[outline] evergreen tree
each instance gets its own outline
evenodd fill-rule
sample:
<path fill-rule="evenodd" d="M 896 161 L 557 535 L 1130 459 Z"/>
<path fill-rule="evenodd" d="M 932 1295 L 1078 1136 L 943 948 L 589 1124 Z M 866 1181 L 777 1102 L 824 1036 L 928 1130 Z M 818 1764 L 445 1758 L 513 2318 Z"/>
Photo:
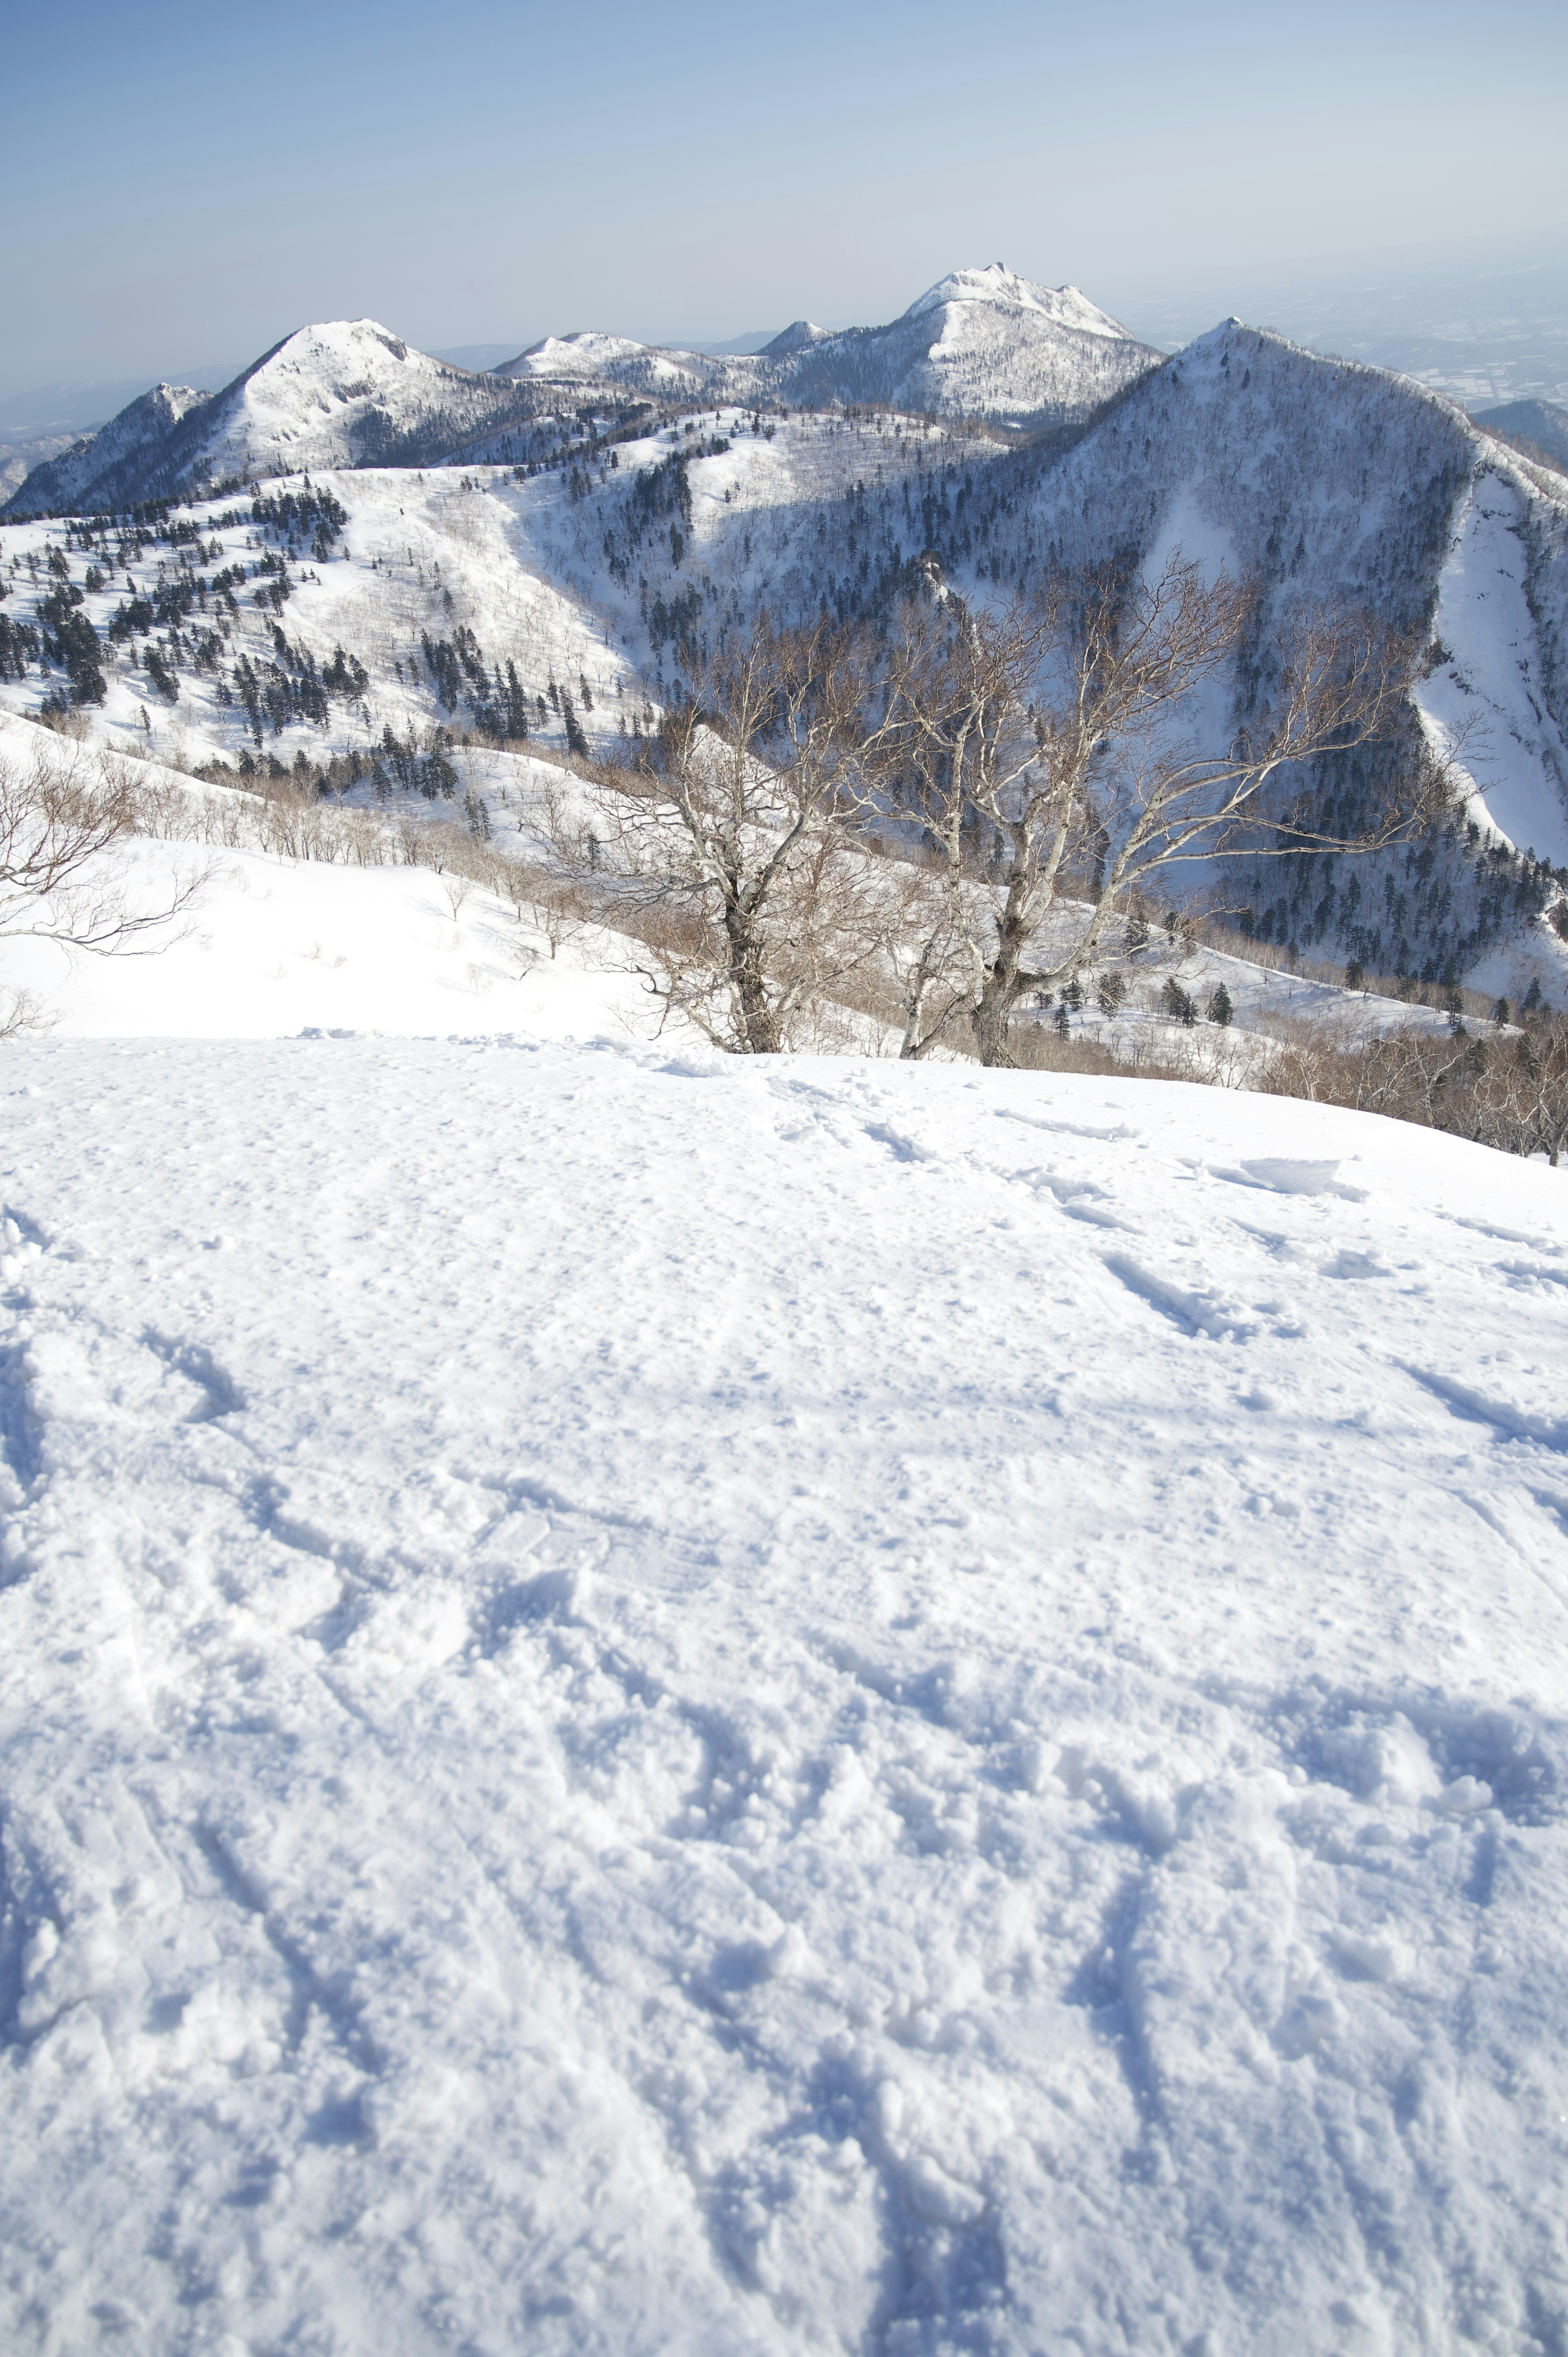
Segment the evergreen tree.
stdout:
<path fill-rule="evenodd" d="M 1228 1028 L 1232 1020 L 1233 1004 L 1222 981 L 1213 992 L 1208 1003 L 1207 1017 L 1209 1022 L 1221 1028 Z"/>
<path fill-rule="evenodd" d="M 143 661 L 147 676 L 156 694 L 163 700 L 171 705 L 177 701 L 179 692 L 177 680 L 169 670 L 162 654 L 156 645 L 149 644 L 145 650 Z"/>

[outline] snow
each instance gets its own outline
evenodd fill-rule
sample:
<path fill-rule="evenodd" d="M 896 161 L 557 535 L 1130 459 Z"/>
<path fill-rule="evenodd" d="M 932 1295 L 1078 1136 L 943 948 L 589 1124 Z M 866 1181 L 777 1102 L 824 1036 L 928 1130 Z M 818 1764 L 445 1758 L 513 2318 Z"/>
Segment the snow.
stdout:
<path fill-rule="evenodd" d="M 42 1004 L 52 1037 L 278 1038 L 311 1031 L 413 1036 L 527 1032 L 535 1037 L 583 1037 L 626 1030 L 645 1013 L 647 995 L 627 967 L 626 945 L 596 926 L 575 928 L 553 948 L 537 920 L 482 888 L 418 866 L 349 866 L 284 860 L 257 851 L 139 842 L 99 863 L 124 875 L 139 907 L 169 906 L 168 877 L 198 870 L 206 880 L 192 912 L 149 955 L 74 956 L 48 942 L 9 945 L 0 979 Z"/>
<path fill-rule="evenodd" d="M 671 350 L 597 329 L 548 337 L 491 371 L 475 373 L 416 350 L 372 318 L 318 322 L 293 332 L 215 397 L 161 385 L 31 479 L 17 512 L 86 506 L 111 508 L 207 485 L 372 464 L 390 456 L 405 464 L 464 464 L 485 454 L 515 459 L 517 428 L 542 413 L 524 394 L 559 385 L 563 402 L 635 394 L 660 402 L 789 403 L 829 408 L 866 400 L 954 415 L 1078 416 L 1134 380 L 1160 359 L 1074 288 L 1041 289 L 997 266 L 950 274 L 887 327 L 830 335 L 800 320 L 757 356 Z"/>
<path fill-rule="evenodd" d="M 1130 331 L 1090 301 L 1075 285 L 1050 289 L 1026 280 L 997 262 L 985 268 L 956 271 L 937 283 L 909 307 L 904 317 L 912 320 L 940 309 L 978 303 L 1043 313 L 1057 323 L 1079 331 L 1127 341 Z"/>
<path fill-rule="evenodd" d="M 156 448 L 189 413 L 212 399 L 209 392 L 161 382 L 135 399 L 96 432 L 76 440 L 30 478 L 29 500 L 39 509 L 61 509 L 91 502 L 99 479 L 117 468 L 132 465 Z"/>
<path fill-rule="evenodd" d="M 599 380 L 656 397 L 742 403 L 785 400 L 821 408 L 868 401 L 943 416 L 1060 417 L 1082 414 L 1155 366 L 1161 357 L 1072 286 L 1043 288 L 994 264 L 949 274 L 886 326 L 828 332 L 799 320 L 757 354 L 720 356 L 650 347 L 595 330 L 545 339 L 503 367 L 511 375 L 585 384 Z"/>
<path fill-rule="evenodd" d="M 284 761 L 379 744 L 382 729 L 467 728 L 479 716 L 472 695 L 441 706 L 419 645 L 471 629 L 488 668 L 514 660 L 542 753 L 561 751 L 563 716 L 537 701 L 554 682 L 577 696 L 589 737 L 601 743 L 650 724 L 673 671 L 677 605 L 699 616 L 703 636 L 768 606 L 780 612 L 871 611 L 911 555 L 934 544 L 961 595 L 1002 604 L 1053 565 L 1100 564 L 1109 549 L 1138 549 L 1147 568 L 1175 551 L 1260 577 L 1278 616 L 1301 604 L 1364 607 L 1396 628 L 1435 632 L 1445 657 L 1418 693 L 1430 727 L 1447 748 L 1479 716 L 1464 746 L 1475 816 L 1492 833 L 1568 866 L 1568 770 L 1560 656 L 1568 608 L 1568 511 L 1545 471 L 1516 466 L 1448 404 L 1387 372 L 1331 361 L 1230 321 L 1158 370 L 1057 462 L 968 426 L 876 415 L 794 415 L 753 428 L 750 410 L 717 409 L 589 456 L 519 482 L 511 464 L 419 468 L 360 468 L 312 476 L 348 509 L 349 529 L 329 557 L 298 556 L 278 626 L 324 670 L 341 644 L 370 674 L 363 703 L 338 694 L 325 731 L 298 719 L 266 744 Z M 1406 915 L 1362 924 L 1376 941 L 1347 942 L 1344 899 L 1321 921 L 1314 899 L 1291 918 L 1306 947 L 1437 974 L 1453 960 L 1474 985 L 1517 999 L 1535 978 L 1557 1006 L 1563 951 L 1548 927 L 1484 917 L 1485 879 L 1454 860 L 1454 877 Z M 382 409 L 407 425 L 428 393 L 422 359 L 363 321 L 293 338 L 238 390 L 253 404 L 274 384 L 278 436 L 296 412 L 343 447 Z M 799 365 L 929 368 L 952 360 L 957 406 L 984 407 L 980 383 L 993 361 L 1015 369 L 1020 320 L 1065 346 L 1045 311 L 979 294 L 993 274 L 954 274 L 972 292 L 908 322 L 811 345 Z M 96 735 L 179 764 L 236 759 L 249 727 L 225 681 L 192 667 L 194 641 L 217 617 L 205 601 L 184 648 L 178 704 L 161 705 L 134 643 L 104 651 L 107 701 L 79 718 Z M 221 654 L 265 667 L 277 654 L 256 532 L 230 499 L 194 509 L 215 551 L 199 564 L 248 574 Z M 633 487 L 640 470 L 683 455 L 693 511 L 679 550 L 636 522 Z M 50 576 L 11 569 L 60 547 L 64 529 L 30 523 L 0 533 L 10 618 L 31 620 Z M 1402 905 L 1408 880 L 1395 857 L 1361 872 L 1367 910 Z M 1230 737 L 1234 681 L 1220 677 L 1191 717 L 1208 742 Z M 144 595 L 197 564 L 191 552 L 155 549 L 134 559 Z M 0 690 L 11 708 L 36 714 L 60 679 L 33 665 Z M 102 633 L 131 585 L 123 565 L 86 596 L 85 612 Z M 495 763 L 463 758 L 458 771 L 491 781 Z M 1273 879 L 1251 879 L 1240 895 L 1267 902 Z M 498 379 L 453 378 L 490 400 Z M 77 549 L 70 569 L 84 586 L 90 556 Z M 209 404 L 178 429 L 206 433 Z"/>
<path fill-rule="evenodd" d="M 372 462 L 403 441 L 435 439 L 442 455 L 483 427 L 515 421 L 517 393 L 495 375 L 468 371 L 418 351 L 372 318 L 315 323 L 288 335 L 216 396 L 161 386 L 129 407 L 60 465 L 70 470 L 53 490 L 57 468 L 19 504 L 49 506 L 90 500 L 103 509 L 245 477 L 262 478 Z"/>
<path fill-rule="evenodd" d="M 17 2349 L 764 2352 L 1541 2351 L 1568 2332 L 1564 1770 L 1567 1211 L 1561 1174 L 1365 1115 L 1182 1087 L 872 1062 L 728 1062 L 687 1049 L 521 1039 L 22 1042 L 0 1065 L 0 1427 L 5 1448 L 0 1696 L 5 1723 L 1 2343 Z"/>
<path fill-rule="evenodd" d="M 1568 865 L 1568 746 L 1545 701 L 1536 622 L 1529 605 L 1528 503 L 1518 482 L 1480 470 L 1467 489 L 1441 576 L 1434 631 L 1450 661 L 1414 691 L 1414 699 L 1436 740 L 1451 752 L 1469 787 L 1469 814 L 1514 847 L 1557 865 Z"/>

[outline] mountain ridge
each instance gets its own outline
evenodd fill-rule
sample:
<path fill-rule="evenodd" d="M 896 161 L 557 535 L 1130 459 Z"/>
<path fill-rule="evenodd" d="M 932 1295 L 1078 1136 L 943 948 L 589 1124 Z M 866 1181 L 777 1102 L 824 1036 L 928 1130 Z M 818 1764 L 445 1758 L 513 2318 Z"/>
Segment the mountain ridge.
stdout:
<path fill-rule="evenodd" d="M 600 382 L 640 394 L 738 401 L 772 398 L 808 407 L 873 404 L 940 416 L 970 416 L 1022 428 L 1075 425 L 1165 360 L 1073 287 L 1046 288 L 997 264 L 953 272 L 929 287 L 894 320 L 882 326 L 828 331 L 803 318 L 793 323 L 755 356 L 723 356 L 648 345 L 592 329 L 544 339 L 501 365 L 501 372 L 555 382 Z"/>
<path fill-rule="evenodd" d="M 888 325 L 832 332 L 799 319 L 757 354 L 711 354 L 651 345 L 594 328 L 547 337 L 492 370 L 470 371 L 417 350 L 373 319 L 315 322 L 287 335 L 216 393 L 164 386 L 138 398 L 97 433 L 30 473 L 0 512 L 8 515 L 119 508 L 240 480 L 308 469 L 461 459 L 485 436 L 525 425 L 564 404 L 725 401 L 825 408 L 872 404 L 943 416 L 972 416 L 1025 430 L 1078 423 L 1164 361 L 1074 288 L 1038 287 L 997 265 L 948 274 Z"/>

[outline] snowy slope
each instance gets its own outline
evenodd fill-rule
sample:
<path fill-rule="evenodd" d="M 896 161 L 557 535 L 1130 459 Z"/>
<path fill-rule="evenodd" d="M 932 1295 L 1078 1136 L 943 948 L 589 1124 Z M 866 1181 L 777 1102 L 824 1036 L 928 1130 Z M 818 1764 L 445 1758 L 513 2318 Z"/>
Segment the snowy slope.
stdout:
<path fill-rule="evenodd" d="M 0 2341 L 15 2351 L 284 2349 L 626 2357 L 845 2351 L 884 2357 L 1541 2352 L 1565 2335 L 1568 1587 L 1562 1572 L 1568 1209 L 1559 1175 L 1364 1116 L 1200 1091 L 857 1064 L 744 1068 L 647 1050 L 327 1041 L 22 1047 L 1 1078 L 4 1807 Z"/>
<path fill-rule="evenodd" d="M 462 799 L 323 810 L 317 828 L 267 831 L 265 797 L 252 790 L 197 782 L 151 761 L 131 770 L 145 798 L 144 831 L 97 856 L 87 872 L 93 892 L 148 913 L 177 905 L 191 880 L 199 888 L 185 913 L 109 957 L 78 954 L 40 938 L 0 940 L 0 1024 L 19 993 L 32 1010 L 31 1026 L 52 1039 L 368 1036 L 653 1039 L 661 1019 L 643 984 L 639 947 L 584 907 L 553 912 L 532 897 L 553 867 L 552 829 L 564 810 L 592 825 L 597 815 L 572 774 L 539 757 L 467 747 L 452 754 Z M 1117 958 L 1128 994 L 1114 1017 L 1090 1000 L 1072 1016 L 1074 1036 L 1111 1045 L 1129 1063 L 1153 1047 L 1169 1067 L 1231 1087 L 1254 1083 L 1275 1018 L 1364 1034 L 1408 1025 L 1446 1032 L 1442 1013 L 1341 988 L 1155 934 L 1146 947 Z M 1173 1021 L 1161 996 L 1172 975 L 1203 1006 L 1222 983 L 1233 1005 L 1233 1029 L 1187 1031 Z M 58 759 L 59 741 L 26 721 L 0 715 L 0 766 Z M 898 1034 L 841 1008 L 829 1018 L 842 1051 L 896 1053 Z M 477 797 L 489 830 L 481 848 L 449 823 Z M 1520 1000 L 1525 978 L 1502 972 L 1492 985 Z M 671 1016 L 660 1035 L 677 1043 L 700 1038 Z M 497 858 L 526 870 L 511 890 Z M 1064 932 L 1077 929 L 1082 911 L 1063 909 Z"/>
<path fill-rule="evenodd" d="M 1550 708 L 1550 666 L 1543 659 L 1538 617 L 1531 611 L 1529 551 L 1532 486 L 1497 470 L 1477 468 L 1466 489 L 1440 576 L 1434 631 L 1449 659 L 1417 691 L 1417 702 L 1443 741 L 1458 748 L 1471 790 L 1470 811 L 1506 839 L 1558 866 L 1568 865 L 1568 712 Z M 1568 565 L 1559 564 L 1553 587 L 1559 599 L 1568 594 Z M 1568 487 L 1564 484 L 1564 522 L 1568 522 Z"/>
<path fill-rule="evenodd" d="M 151 750 L 183 768 L 217 758 L 232 761 L 252 735 L 231 685 L 240 661 L 265 669 L 276 660 L 276 629 L 325 668 L 339 645 L 367 667 L 369 694 L 345 693 L 334 702 L 326 729 L 302 719 L 265 732 L 266 749 L 285 760 L 380 741 L 383 730 L 466 723 L 467 714 L 443 706 L 422 655 L 422 640 L 474 629 L 492 662 L 515 662 L 529 690 L 542 698 L 553 677 L 602 694 L 605 716 L 637 700 L 632 666 L 570 574 L 575 512 L 558 476 L 518 484 L 508 468 L 461 478 L 451 472 L 370 469 L 315 479 L 340 498 L 350 521 L 328 556 L 297 549 L 288 568 L 289 595 L 274 608 L 268 598 L 277 576 L 262 569 L 284 550 L 277 533 L 254 528 L 247 503 L 198 501 L 182 518 L 201 524 L 201 550 L 150 540 L 119 564 L 113 534 L 104 553 L 70 557 L 70 579 L 102 639 L 105 702 L 84 708 L 81 725 L 109 744 Z M 0 529 L 0 559 L 13 591 L 1 611 L 16 624 L 27 624 L 52 579 L 44 564 L 48 548 L 63 554 L 64 530 L 39 522 Z M 177 650 L 166 626 L 111 642 L 108 629 L 134 597 L 176 588 L 188 577 L 200 587 Z M 23 678 L 0 682 L 0 698 L 14 713 L 36 715 L 50 692 L 51 675 L 30 666 Z M 177 702 L 161 702 L 145 667 L 147 646 L 161 647 L 179 673 Z M 545 746 L 563 742 L 561 715 L 548 705 L 532 723 Z M 212 631 L 222 631 L 223 665 L 198 666 L 193 651 Z M 231 615 L 208 585 L 237 569 L 243 578 Z"/>
<path fill-rule="evenodd" d="M 613 472 L 602 456 L 585 493 L 561 470 L 520 482 L 511 468 L 365 469 L 312 478 L 347 510 L 349 525 L 328 555 L 296 552 L 285 602 L 269 604 L 279 542 L 231 498 L 192 505 L 185 516 L 204 536 L 200 553 L 153 540 L 118 564 L 119 541 L 68 556 L 70 580 L 102 640 L 105 703 L 83 709 L 81 725 L 113 743 L 146 745 L 177 763 L 234 758 L 251 736 L 231 685 L 238 659 L 263 668 L 275 658 L 274 628 L 326 667 L 339 645 L 367 667 L 370 693 L 336 703 L 327 730 L 301 721 L 267 734 L 266 748 L 284 759 L 379 741 L 383 726 L 467 725 L 471 702 L 442 705 L 421 646 L 471 630 L 489 667 L 513 662 L 531 698 L 531 725 L 546 748 L 563 744 L 563 719 L 548 688 L 556 681 L 576 695 L 590 738 L 619 737 L 658 672 L 666 640 L 653 644 L 652 607 L 628 561 L 618 575 L 607 566 L 606 538 L 623 549 L 639 477 L 682 460 L 691 500 L 691 560 L 673 565 L 666 524 L 631 553 L 656 587 L 748 613 L 761 597 L 816 597 L 816 521 L 861 482 L 897 486 L 972 446 L 962 436 L 828 419 L 792 420 L 753 435 L 747 416 L 706 421 L 728 450 L 705 457 L 681 426 L 618 446 Z M 51 583 L 48 552 L 65 557 L 65 528 L 39 522 L 0 527 L 0 562 L 12 590 L 3 611 L 16 625 L 30 623 Z M 189 576 L 202 590 L 178 650 L 156 626 L 113 643 L 106 633 L 131 594 L 152 593 Z M 14 711 L 36 714 L 58 682 L 47 667 L 29 666 L 22 678 L 0 681 L 0 700 Z M 143 649 L 158 645 L 179 672 L 179 699 L 168 707 L 149 688 Z M 231 617 L 206 586 L 240 566 L 246 576 Z M 222 665 L 198 667 L 190 651 L 209 628 L 223 632 Z M 975 463 L 987 464 L 997 446 L 980 443 Z"/>
<path fill-rule="evenodd" d="M 1326 358 L 1232 320 L 1199 339 L 1132 392 L 1063 457 L 1045 464 L 1025 453 L 975 484 L 960 531 L 950 500 L 934 541 L 959 586 L 983 597 L 1024 588 L 1047 567 L 1092 565 L 1132 549 L 1152 564 L 1173 550 L 1258 579 L 1267 594 L 1249 677 L 1236 683 L 1236 715 L 1248 716 L 1247 694 L 1268 691 L 1274 625 L 1295 607 L 1361 608 L 1425 647 L 1432 668 L 1414 698 L 1450 748 L 1462 729 L 1472 817 L 1497 840 L 1568 864 L 1568 483 L 1508 450 L 1450 402 L 1394 373 Z M 1458 952 L 1461 967 L 1481 953 L 1480 894 L 1460 864 L 1448 866 L 1403 918 L 1329 920 L 1341 951 L 1392 972 L 1402 952 L 1418 968 Z M 1326 937 L 1313 918 L 1330 878 L 1305 868 L 1287 926 L 1303 943 Z M 1367 870 L 1363 890 L 1382 893 L 1385 871 Z"/>
<path fill-rule="evenodd" d="M 553 947 L 535 919 L 481 888 L 452 883 L 425 866 L 334 865 L 286 859 L 255 850 L 137 841 L 98 868 L 126 880 L 141 907 L 168 906 L 167 874 L 199 872 L 206 879 L 189 914 L 164 935 L 140 941 L 137 955 L 71 958 L 51 943 L 10 944 L 0 964 L 0 1010 L 13 989 L 27 992 L 41 1011 L 49 1039 L 134 1038 L 206 1039 L 296 1038 L 307 1033 L 422 1038 L 527 1033 L 533 1039 L 619 1037 L 646 1029 L 646 995 L 628 967 L 624 944 L 591 926 Z"/>

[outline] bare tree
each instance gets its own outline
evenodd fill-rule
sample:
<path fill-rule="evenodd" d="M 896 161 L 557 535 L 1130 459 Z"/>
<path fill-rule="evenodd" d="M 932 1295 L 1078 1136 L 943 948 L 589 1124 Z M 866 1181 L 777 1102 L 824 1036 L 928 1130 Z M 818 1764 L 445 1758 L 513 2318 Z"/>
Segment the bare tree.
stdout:
<path fill-rule="evenodd" d="M 879 734 L 865 717 L 875 676 L 865 642 L 830 624 L 784 630 L 764 616 L 748 640 L 731 643 L 690 673 L 691 699 L 665 716 L 658 738 L 634 768 L 598 770 L 589 786 L 604 833 L 592 837 L 608 920 L 633 926 L 650 954 L 641 969 L 664 1014 L 681 1013 L 717 1045 L 736 1053 L 778 1053 L 789 1045 L 805 1014 L 876 952 L 886 937 L 866 906 L 846 821 L 856 808 L 863 761 Z"/>
<path fill-rule="evenodd" d="M 1264 1092 L 1347 1105 L 1466 1137 L 1505 1152 L 1529 1157 L 1542 1152 L 1555 1168 L 1568 1144 L 1568 1018 L 1557 1015 L 1491 1036 L 1468 1032 L 1461 1021 L 1450 1036 L 1405 1027 L 1356 1036 L 1336 1026 L 1273 1023 L 1276 1049 L 1253 1081 Z"/>
<path fill-rule="evenodd" d="M 146 937 L 171 923 L 192 903 L 206 878 L 195 871 L 176 882 L 159 903 L 150 909 L 135 905 L 123 875 L 103 856 L 138 828 L 139 786 L 131 767 L 106 755 L 92 763 L 80 746 L 64 754 L 51 746 L 25 761 L 0 757 L 0 941 L 31 937 L 103 955 L 155 946 Z"/>
<path fill-rule="evenodd" d="M 1388 798 L 1351 836 L 1321 825 L 1304 799 L 1276 805 L 1270 794 L 1295 765 L 1386 734 L 1404 696 L 1409 653 L 1361 618 L 1304 612 L 1284 631 L 1265 718 L 1213 750 L 1195 713 L 1200 692 L 1231 663 L 1257 619 L 1254 592 L 1224 577 L 1206 585 L 1197 567 L 1174 554 L 1155 581 L 1107 573 L 1051 587 L 998 617 L 969 610 L 958 600 L 908 613 L 893 657 L 893 726 L 882 723 L 877 739 L 941 855 L 946 915 L 910 969 L 905 1055 L 920 1056 L 963 1006 L 984 1063 L 1007 1064 L 1010 1017 L 1026 993 L 1047 991 L 1091 963 L 1112 922 L 1160 871 L 1196 858 L 1374 849 L 1397 838 L 1442 789 L 1430 765 L 1414 791 Z"/>

